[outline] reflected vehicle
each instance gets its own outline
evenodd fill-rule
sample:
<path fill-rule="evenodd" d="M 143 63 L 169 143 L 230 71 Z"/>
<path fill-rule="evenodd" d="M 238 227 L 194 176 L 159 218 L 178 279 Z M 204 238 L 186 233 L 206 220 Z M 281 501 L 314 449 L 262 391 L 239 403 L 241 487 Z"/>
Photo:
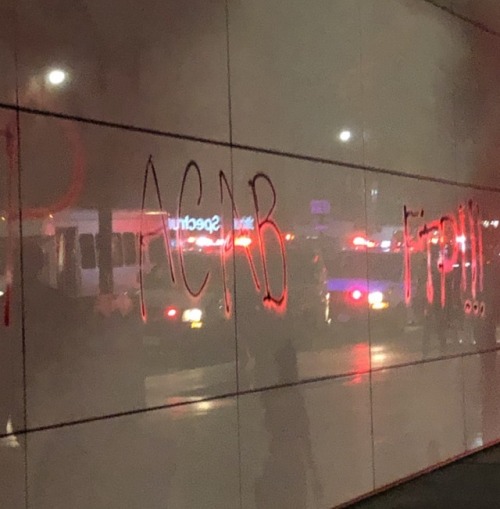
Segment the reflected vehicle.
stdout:
<path fill-rule="evenodd" d="M 162 244 L 151 247 L 151 259 L 158 260 L 144 277 L 143 285 L 147 319 L 145 326 L 145 335 L 150 343 L 160 345 L 192 337 L 201 337 L 220 334 L 222 324 L 226 322 L 225 308 L 221 269 L 220 247 L 184 252 L 186 272 L 190 284 L 197 290 L 209 270 L 211 277 L 205 289 L 198 298 L 192 298 L 186 290 L 179 270 L 177 284 L 173 285 Z M 286 244 L 287 297 L 284 312 L 286 323 L 296 329 L 326 327 L 327 315 L 326 268 L 319 249 L 310 243 L 298 241 Z M 237 244 L 234 253 L 237 270 L 236 288 L 233 287 L 233 261 L 231 251 L 226 261 L 228 290 L 233 297 L 233 306 L 239 302 L 239 320 L 249 320 L 257 326 L 273 320 L 277 313 L 265 310 L 263 300 L 265 280 L 260 252 L 255 241 L 248 253 L 252 258 L 260 285 L 260 290 L 255 287 L 245 249 Z M 283 290 L 283 257 L 275 245 L 273 250 L 266 251 L 266 266 L 268 280 L 273 296 L 279 297 Z M 140 291 L 134 292 L 138 300 Z"/>
<path fill-rule="evenodd" d="M 250 314 L 256 305 L 255 313 L 268 320 L 280 316 L 286 319 L 285 323 L 291 328 L 300 329 L 310 329 L 325 326 L 327 321 L 326 267 L 323 259 L 321 247 L 311 240 L 301 239 L 293 240 L 284 242 L 285 254 L 285 260 L 277 243 L 266 246 L 265 255 L 265 263 L 270 290 L 272 295 L 277 299 L 281 298 L 284 288 L 284 269 L 286 269 L 286 306 L 273 312 L 264 311 L 263 299 L 265 281 L 261 255 L 256 246 L 250 250 L 256 269 L 261 288 L 260 293 L 256 288 L 252 280 L 245 252 L 241 250 L 236 250 L 236 266 L 242 268 L 238 272 L 236 291 L 237 299 L 241 302 L 254 304 L 245 306 L 245 314 Z"/>
<path fill-rule="evenodd" d="M 167 262 L 154 265 L 150 272 L 144 275 L 143 286 L 146 317 L 144 334 L 146 343 L 152 346 L 167 346 L 176 341 L 181 341 L 193 337 L 203 337 L 218 328 L 224 318 L 224 311 L 222 295 L 218 286 L 209 282 L 199 298 L 192 298 L 182 284 L 182 276 L 177 273 L 178 283 L 173 285 Z M 213 263 L 218 261 L 218 257 L 207 256 L 203 253 L 185 253 L 184 255 L 188 279 L 193 286 L 198 288 Z M 133 290 L 135 297 L 139 305 L 140 295 L 140 290 Z"/>
<path fill-rule="evenodd" d="M 407 322 L 407 313 L 404 298 L 404 283 L 403 254 L 396 252 L 385 252 L 358 250 L 345 250 L 338 253 L 327 261 L 328 280 L 327 278 L 329 321 L 333 323 L 350 323 L 354 321 L 366 320 L 370 310 L 370 319 L 373 323 L 386 324 L 392 327 L 402 328 Z"/>

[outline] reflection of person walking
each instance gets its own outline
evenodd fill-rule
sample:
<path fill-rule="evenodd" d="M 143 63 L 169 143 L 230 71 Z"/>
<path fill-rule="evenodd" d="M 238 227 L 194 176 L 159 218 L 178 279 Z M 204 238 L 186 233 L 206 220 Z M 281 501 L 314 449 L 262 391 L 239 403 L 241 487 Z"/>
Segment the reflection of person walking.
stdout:
<path fill-rule="evenodd" d="M 13 269 L 13 287 L 8 308 L 9 326 L 2 322 L 0 326 L 0 357 L 2 365 L 0 369 L 0 433 L 10 432 L 16 435 L 0 442 L 0 469 L 3 479 L 15 480 L 16 476 L 4 475 L 6 467 L 11 472 L 21 472 L 24 456 L 19 446 L 24 446 L 25 435 L 19 432 L 24 431 L 26 425 L 33 426 L 55 422 L 58 411 L 63 407 L 61 396 L 64 392 L 64 383 L 60 377 L 56 377 L 57 367 L 63 365 L 62 359 L 66 360 L 65 350 L 71 347 L 64 336 L 63 324 L 71 323 L 72 318 L 71 307 L 63 295 L 40 280 L 44 265 L 44 254 L 36 239 L 23 239 L 23 293 L 21 286 L 21 275 L 20 266 L 21 254 L 18 250 L 13 257 L 16 265 Z M 9 492 L 13 491 L 13 486 L 6 486 L 0 482 L 0 507 L 11 507 Z M 26 400 L 29 405 L 25 413 L 23 387 L 23 342 L 25 346 Z M 6 303 L 0 302 L 3 312 Z M 29 422 L 25 423 L 25 415 L 29 417 Z"/>
<path fill-rule="evenodd" d="M 288 393 L 283 397 L 276 397 L 272 390 L 264 391 L 261 396 L 265 414 L 265 426 L 270 436 L 269 453 L 261 478 L 256 482 L 255 491 L 256 506 L 260 509 L 307 509 L 309 486 L 318 507 L 322 498 L 322 488 L 313 458 L 308 415 L 303 395 L 299 387 L 290 387 L 282 390 Z M 278 352 L 276 359 L 280 372 L 280 377 L 293 378 L 293 371 L 298 376 L 296 353 L 290 342 Z M 293 409 L 293 418 L 290 419 L 290 409 Z"/>
<path fill-rule="evenodd" d="M 76 310 L 72 300 L 40 279 L 44 266 L 44 255 L 42 249 L 35 240 L 23 240 L 23 268 L 25 323 L 27 397 L 30 404 L 29 414 L 32 418 L 30 425 L 43 425 L 57 420 L 59 412 L 63 411 L 65 393 L 67 389 L 64 376 L 64 368 L 74 368 L 71 361 L 75 353 L 76 341 L 72 341 L 71 331 L 75 329 Z"/>
<path fill-rule="evenodd" d="M 2 354 L 2 358 L 11 360 L 9 370 L 2 370 L 2 381 L 6 375 L 10 381 L 1 387 L 8 387 L 9 409 L 5 411 L 5 405 L 0 403 L 0 415 L 2 431 L 5 424 L 4 413 L 10 414 L 14 431 L 24 428 L 24 419 L 21 359 L 22 341 L 22 308 L 25 315 L 24 329 L 26 349 L 26 379 L 30 412 L 34 416 L 53 407 L 58 394 L 56 381 L 49 382 L 53 368 L 64 356 L 63 349 L 69 346 L 63 337 L 62 323 L 71 323 L 72 319 L 71 306 L 62 294 L 40 280 L 40 275 L 44 267 L 44 254 L 36 240 L 26 239 L 23 243 L 23 302 L 21 302 L 20 270 L 16 267 L 12 297 L 10 305 L 11 323 L 5 332 L 7 341 L 2 341 Z M 13 259 L 20 260 L 19 252 Z"/>

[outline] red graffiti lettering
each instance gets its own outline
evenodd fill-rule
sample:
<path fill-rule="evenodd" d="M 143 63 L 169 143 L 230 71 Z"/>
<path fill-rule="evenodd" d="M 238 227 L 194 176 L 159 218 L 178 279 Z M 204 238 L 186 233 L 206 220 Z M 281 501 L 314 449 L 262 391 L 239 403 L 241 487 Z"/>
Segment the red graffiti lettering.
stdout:
<path fill-rule="evenodd" d="M 464 304 L 464 310 L 465 314 L 470 315 L 472 311 L 472 302 L 468 299 L 467 299 Z"/>
<path fill-rule="evenodd" d="M 480 306 L 478 301 L 474 301 L 473 306 L 473 314 L 476 316 L 478 316 L 480 312 Z"/>
<path fill-rule="evenodd" d="M 179 198 L 177 216 L 178 218 L 182 217 L 182 206 L 185 189 L 185 185 L 190 171 L 195 170 L 198 180 L 198 189 L 199 189 L 197 202 L 197 206 L 200 205 L 203 193 L 203 186 L 200 168 L 195 161 L 190 161 L 186 167 L 183 176 Z M 191 296 L 195 298 L 201 294 L 207 285 L 210 275 L 210 271 L 207 272 L 197 291 L 193 290 L 187 279 L 183 249 L 178 249 L 182 276 L 185 287 Z M 182 244 L 182 232 L 181 228 L 177 229 L 178 246 Z"/>
<path fill-rule="evenodd" d="M 427 272 L 426 291 L 428 303 L 433 303 L 435 292 L 433 276 L 437 268 L 440 274 L 440 303 L 443 308 L 446 303 L 446 295 L 447 289 L 446 278 L 457 266 L 461 268 L 460 288 L 462 296 L 466 293 L 468 286 L 468 267 L 470 267 L 471 291 L 471 300 L 464 303 L 464 310 L 467 315 L 472 313 L 476 316 L 483 316 L 484 312 L 479 303 L 475 308 L 471 302 L 477 302 L 477 294 L 484 291 L 484 277 L 483 236 L 478 205 L 469 200 L 466 206 L 459 205 L 457 214 L 448 214 L 443 216 L 438 220 L 428 222 L 418 229 L 418 238 L 422 243 L 416 244 L 409 231 L 408 221 L 409 217 L 423 217 L 423 213 L 413 212 L 404 207 L 405 255 L 405 294 L 407 303 L 411 301 L 411 254 L 415 250 L 425 249 L 427 260 Z M 430 247 L 439 244 L 439 255 Z M 470 257 L 466 254 L 470 246 Z"/>
<path fill-rule="evenodd" d="M 424 226 L 418 230 L 419 239 L 425 242 L 427 258 L 427 269 L 426 292 L 428 302 L 431 304 L 434 302 L 434 287 L 432 275 L 434 270 L 433 265 L 431 246 L 433 238 L 429 239 L 429 235 L 433 234 L 440 231 L 440 221 L 435 221 L 430 224 L 424 224 Z"/>
<path fill-rule="evenodd" d="M 459 225 L 460 236 L 461 242 L 461 247 L 460 251 L 461 255 L 461 290 L 464 294 L 467 290 L 467 274 L 466 265 L 467 261 L 466 248 L 466 236 L 465 217 L 465 213 L 464 208 L 461 204 L 458 209 Z"/>
<path fill-rule="evenodd" d="M 483 319 L 486 315 L 486 306 L 485 302 L 481 302 L 480 307 L 480 315 Z"/>
<path fill-rule="evenodd" d="M 484 292 L 484 255 L 483 236 L 483 232 L 482 225 L 480 219 L 480 214 L 479 207 L 480 206 L 476 205 L 476 221 L 475 221 L 477 228 L 477 253 L 479 258 L 478 263 L 479 290 L 480 292 Z"/>
<path fill-rule="evenodd" d="M 404 269 L 405 291 L 405 301 L 408 306 L 410 304 L 412 296 L 412 283 L 411 260 L 411 255 L 412 247 L 411 236 L 409 232 L 409 218 L 423 217 L 424 213 L 423 209 L 416 211 L 410 211 L 405 205 L 403 209 L 404 211 Z"/>
<path fill-rule="evenodd" d="M 264 302 L 264 306 L 283 312 L 286 308 L 287 296 L 287 268 L 285 250 L 282 234 L 272 216 L 276 206 L 276 192 L 270 178 L 266 175 L 262 173 L 258 173 L 249 182 L 253 197 L 257 224 L 259 247 L 263 267 L 265 287 Z M 282 293 L 278 296 L 274 296 L 271 291 L 268 270 L 266 253 L 264 243 L 264 232 L 268 228 L 275 236 L 279 243 L 282 266 Z M 267 213 L 262 216 L 257 187 L 257 182 L 261 180 L 268 185 L 272 195 L 272 201 Z"/>
<path fill-rule="evenodd" d="M 468 205 L 467 212 L 469 227 L 469 232 L 471 247 L 471 292 L 474 299 L 476 298 L 477 290 L 477 251 L 476 228 L 476 224 L 474 216 L 474 211 L 473 204 L 472 200 L 469 200 Z"/>
<path fill-rule="evenodd" d="M 221 251 L 221 263 L 223 275 L 223 285 L 225 308 L 226 317 L 231 315 L 231 306 L 230 293 L 227 287 L 227 276 L 226 259 L 229 252 L 234 249 L 234 227 L 227 238 L 223 233 L 222 237 L 226 240 Z M 222 169 L 219 173 L 219 184 L 221 205 L 223 205 L 224 199 L 224 189 L 226 190 L 231 204 L 232 218 L 232 224 L 235 225 L 235 219 L 240 222 L 240 217 L 227 177 Z M 260 292 L 261 286 L 250 249 L 246 244 L 243 248 L 249 265 L 254 285 L 257 292 Z M 249 234 L 247 230 L 243 229 L 239 234 L 243 235 Z M 221 210 L 221 217 L 223 215 Z"/>
<path fill-rule="evenodd" d="M 287 269 L 285 247 L 282 234 L 273 217 L 276 205 L 276 193 L 270 178 L 260 172 L 249 182 L 255 209 L 255 217 L 257 225 L 257 235 L 265 282 L 263 302 L 265 306 L 279 312 L 285 311 L 287 302 L 288 289 L 287 284 Z M 227 260 L 229 253 L 235 253 L 236 246 L 243 248 L 250 270 L 256 292 L 260 292 L 262 288 L 251 251 L 248 244 L 237 244 L 237 240 L 250 234 L 240 215 L 226 174 L 220 170 L 219 178 L 220 203 L 222 207 L 227 194 L 231 208 L 231 231 L 226 234 L 224 230 L 223 212 L 221 209 L 221 233 L 220 254 L 225 313 L 228 318 L 232 312 L 232 296 L 228 287 Z M 157 228 L 144 233 L 144 220 L 147 183 L 150 172 L 153 176 L 156 195 L 162 219 L 162 232 L 169 263 L 172 282 L 176 285 L 176 280 L 169 238 L 168 217 L 161 199 L 160 187 L 151 155 L 145 170 L 143 187 L 140 242 L 139 273 L 140 285 L 141 313 L 143 320 L 147 321 L 147 312 L 144 294 L 144 236 L 160 233 Z M 276 295 L 271 291 L 268 262 L 264 239 L 266 231 L 271 232 L 279 244 L 283 277 L 281 294 Z M 209 283 L 211 275 L 208 270 L 198 289 L 193 288 L 188 279 L 183 252 L 184 239 L 181 232 L 182 228 L 177 227 L 177 246 L 183 286 L 191 297 L 198 299 Z M 203 183 L 201 170 L 195 161 L 190 161 L 186 167 L 182 178 L 177 210 L 177 218 L 182 217 L 185 191 L 188 178 L 191 172 L 195 172 L 197 181 L 198 191 L 196 206 L 200 206 L 203 196 Z M 267 212 L 262 214 L 261 200 L 257 184 L 261 180 L 271 192 L 272 202 Z"/>
<path fill-rule="evenodd" d="M 446 301 L 446 275 L 453 271 L 453 266 L 458 258 L 458 253 L 457 232 L 458 232 L 456 220 L 454 216 L 444 216 L 440 218 L 440 226 L 439 230 L 440 234 L 440 258 L 439 262 L 441 297 L 441 307 L 444 308 Z M 446 226 L 447 224 L 451 225 L 452 231 L 452 240 L 446 238 Z M 449 244 L 453 247 L 451 258 L 447 257 L 445 245 Z"/>
<path fill-rule="evenodd" d="M 147 311 L 145 302 L 144 287 L 144 226 L 145 204 L 149 172 L 153 177 L 156 196 L 158 203 L 162 225 L 162 231 L 172 282 L 175 282 L 175 275 L 170 244 L 169 240 L 170 236 L 169 234 L 168 219 L 163 207 L 158 178 L 154 164 L 151 155 L 147 163 L 144 175 L 141 206 L 140 230 L 139 237 L 139 275 L 141 316 L 143 321 L 147 321 Z"/>

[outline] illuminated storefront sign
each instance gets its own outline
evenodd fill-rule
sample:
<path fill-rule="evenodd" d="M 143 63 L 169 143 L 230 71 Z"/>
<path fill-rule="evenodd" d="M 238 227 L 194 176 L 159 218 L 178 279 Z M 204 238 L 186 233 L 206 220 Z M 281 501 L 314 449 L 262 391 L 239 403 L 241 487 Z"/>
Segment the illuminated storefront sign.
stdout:
<path fill-rule="evenodd" d="M 218 214 L 208 218 L 198 218 L 187 215 L 181 218 L 169 218 L 168 223 L 169 229 L 176 231 L 180 230 L 183 231 L 203 231 L 211 234 L 220 230 L 221 228 L 221 218 Z M 234 219 L 234 228 L 237 230 L 254 230 L 254 217 L 250 216 L 242 216 L 244 217 Z"/>

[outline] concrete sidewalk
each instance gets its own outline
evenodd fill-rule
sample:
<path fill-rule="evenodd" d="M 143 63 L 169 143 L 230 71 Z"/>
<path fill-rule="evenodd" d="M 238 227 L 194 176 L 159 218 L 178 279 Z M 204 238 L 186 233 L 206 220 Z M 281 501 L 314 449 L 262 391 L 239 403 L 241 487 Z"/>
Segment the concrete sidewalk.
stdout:
<path fill-rule="evenodd" d="M 394 488 L 364 501 L 350 506 L 353 509 L 445 509 L 500 509 L 500 446 L 495 446 L 464 459 Z"/>

